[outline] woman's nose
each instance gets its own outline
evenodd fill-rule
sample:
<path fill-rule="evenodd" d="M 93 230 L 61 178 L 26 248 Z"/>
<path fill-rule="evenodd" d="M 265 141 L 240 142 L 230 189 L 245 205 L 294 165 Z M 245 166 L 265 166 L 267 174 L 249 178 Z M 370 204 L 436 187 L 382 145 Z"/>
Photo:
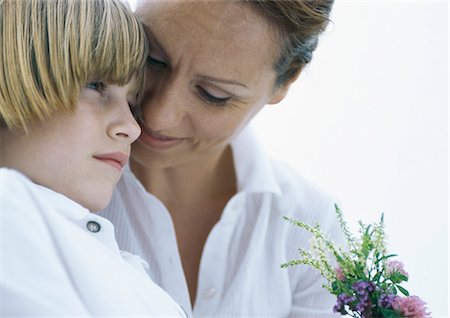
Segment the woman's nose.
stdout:
<path fill-rule="evenodd" d="M 145 94 L 141 104 L 142 110 L 142 116 L 145 123 L 149 128 L 155 131 L 161 131 L 178 127 L 182 122 L 186 114 L 186 108 L 187 98 L 183 88 L 175 82 L 160 81 L 157 83 L 153 82 L 147 83 L 146 93 Z"/>

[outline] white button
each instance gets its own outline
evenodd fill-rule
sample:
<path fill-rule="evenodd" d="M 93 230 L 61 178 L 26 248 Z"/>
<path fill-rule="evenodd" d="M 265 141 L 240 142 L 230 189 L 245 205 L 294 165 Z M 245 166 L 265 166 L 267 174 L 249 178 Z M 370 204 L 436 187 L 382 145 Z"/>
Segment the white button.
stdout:
<path fill-rule="evenodd" d="M 217 292 L 216 288 L 212 287 L 211 287 L 207 289 L 203 292 L 203 297 L 206 299 L 210 299 L 215 296 L 216 292 Z"/>
<path fill-rule="evenodd" d="M 88 223 L 87 221 L 86 227 L 88 230 L 89 231 L 95 233 L 99 232 L 101 228 L 100 224 L 94 221 L 89 221 Z"/>

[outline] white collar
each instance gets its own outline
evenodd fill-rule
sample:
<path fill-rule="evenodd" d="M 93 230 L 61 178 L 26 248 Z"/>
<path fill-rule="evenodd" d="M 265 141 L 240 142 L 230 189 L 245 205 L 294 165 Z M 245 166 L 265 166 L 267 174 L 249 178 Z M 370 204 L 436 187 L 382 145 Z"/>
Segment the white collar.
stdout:
<path fill-rule="evenodd" d="M 256 135 L 251 127 L 246 126 L 235 138 L 231 143 L 238 185 L 238 192 L 255 193 L 273 193 L 279 195 L 283 194 L 274 174 L 273 167 L 267 154 L 264 148 L 259 141 Z"/>
<path fill-rule="evenodd" d="M 64 195 L 44 186 L 43 186 L 32 181 L 28 176 L 17 170 L 13 169 L 6 168 L 2 168 L 2 172 L 10 175 L 14 179 L 20 180 L 21 183 L 26 184 L 32 187 L 33 191 L 36 191 L 38 199 L 42 202 L 47 202 L 53 208 L 61 212 L 61 216 L 71 220 L 82 220 L 91 215 L 91 212 L 87 209 Z"/>

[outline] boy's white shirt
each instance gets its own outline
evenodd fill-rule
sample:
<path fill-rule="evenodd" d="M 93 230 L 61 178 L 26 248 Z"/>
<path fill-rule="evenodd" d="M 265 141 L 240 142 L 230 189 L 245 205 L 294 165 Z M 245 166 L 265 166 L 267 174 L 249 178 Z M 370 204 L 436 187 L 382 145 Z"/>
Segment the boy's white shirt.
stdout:
<path fill-rule="evenodd" d="M 94 214 L 68 198 L 47 188 L 37 185 L 17 171 L 0 167 L 0 242 L 1 246 L 0 265 L 0 316 L 24 315 L 29 316 L 54 315 L 87 316 L 110 315 L 123 316 L 183 317 L 183 310 L 163 290 L 151 281 L 144 269 L 145 264 L 140 257 L 119 250 L 114 235 L 114 226 L 107 220 Z M 87 222 L 94 222 L 100 226 L 100 230 L 92 233 L 87 226 Z"/>

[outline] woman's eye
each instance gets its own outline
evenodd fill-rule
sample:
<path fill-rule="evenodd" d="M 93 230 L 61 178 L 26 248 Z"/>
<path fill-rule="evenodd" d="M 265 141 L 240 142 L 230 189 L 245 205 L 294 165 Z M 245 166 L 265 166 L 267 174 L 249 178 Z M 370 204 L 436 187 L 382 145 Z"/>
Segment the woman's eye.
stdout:
<path fill-rule="evenodd" d="M 212 95 L 205 90 L 205 89 L 200 86 L 197 86 L 200 94 L 206 101 L 208 103 L 212 104 L 216 106 L 226 106 L 228 101 L 232 98 L 230 97 L 220 98 Z"/>
<path fill-rule="evenodd" d="M 100 92 L 104 92 L 106 88 L 106 85 L 104 83 L 100 82 L 91 82 L 86 85 L 86 86 L 89 90 L 90 89 Z"/>
<path fill-rule="evenodd" d="M 168 66 L 167 63 L 151 57 L 152 56 L 148 56 L 147 61 L 147 65 L 152 68 L 158 70 L 163 70 L 167 69 Z"/>

